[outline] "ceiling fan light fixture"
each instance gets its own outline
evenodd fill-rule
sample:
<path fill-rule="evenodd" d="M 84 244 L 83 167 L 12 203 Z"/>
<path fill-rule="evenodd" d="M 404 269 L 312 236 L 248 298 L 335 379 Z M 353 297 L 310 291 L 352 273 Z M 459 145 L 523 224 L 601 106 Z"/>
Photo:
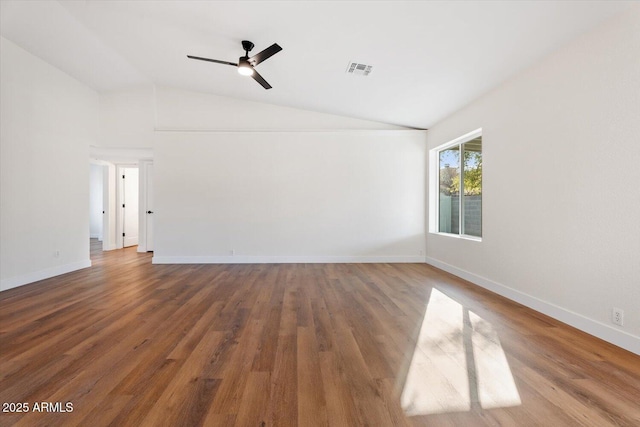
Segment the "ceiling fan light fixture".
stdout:
<path fill-rule="evenodd" d="M 239 74 L 245 76 L 249 76 L 253 75 L 254 71 L 252 66 L 247 62 L 249 61 L 240 61 L 237 69 Z"/>
<path fill-rule="evenodd" d="M 254 71 L 253 70 L 250 66 L 239 66 L 238 69 L 238 73 L 244 76 L 250 76 L 252 75 Z"/>

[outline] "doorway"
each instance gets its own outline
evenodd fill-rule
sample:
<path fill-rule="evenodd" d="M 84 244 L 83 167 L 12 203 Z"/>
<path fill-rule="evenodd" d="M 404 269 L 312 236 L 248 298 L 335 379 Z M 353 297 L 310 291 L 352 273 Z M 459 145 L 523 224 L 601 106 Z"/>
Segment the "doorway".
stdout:
<path fill-rule="evenodd" d="M 153 151 L 149 148 L 109 148 L 92 146 L 90 152 L 90 163 L 101 167 L 102 173 L 102 210 L 99 211 L 102 216 L 102 241 L 101 250 L 107 251 L 137 246 L 137 250 L 141 252 L 147 251 L 147 234 L 150 234 L 149 250 L 153 250 L 153 222 L 147 225 L 147 219 L 154 216 L 146 211 L 153 211 L 153 189 L 152 180 L 153 176 L 152 167 L 147 178 L 147 170 L 153 163 Z M 90 232 L 93 236 L 98 227 L 91 228 Z M 151 187 L 150 192 L 146 191 L 147 186 Z M 99 249 L 98 244 L 92 245 Z"/>

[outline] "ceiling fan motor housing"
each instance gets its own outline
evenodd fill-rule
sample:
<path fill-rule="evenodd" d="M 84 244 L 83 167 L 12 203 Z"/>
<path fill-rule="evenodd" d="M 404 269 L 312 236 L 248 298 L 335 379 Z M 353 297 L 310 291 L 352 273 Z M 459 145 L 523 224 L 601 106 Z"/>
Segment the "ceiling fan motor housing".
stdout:
<path fill-rule="evenodd" d="M 247 52 L 251 51 L 253 49 L 254 45 L 255 44 L 250 41 L 244 40 L 242 42 L 243 50 L 245 50 Z"/>

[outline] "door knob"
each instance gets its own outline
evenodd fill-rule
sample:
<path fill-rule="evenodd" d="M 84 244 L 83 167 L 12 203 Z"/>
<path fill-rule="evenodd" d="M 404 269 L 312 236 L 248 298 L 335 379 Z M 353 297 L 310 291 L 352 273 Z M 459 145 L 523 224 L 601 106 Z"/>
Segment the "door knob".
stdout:
<path fill-rule="evenodd" d="M 147 214 L 153 214 L 153 211 L 149 211 L 151 210 L 147 211 Z"/>

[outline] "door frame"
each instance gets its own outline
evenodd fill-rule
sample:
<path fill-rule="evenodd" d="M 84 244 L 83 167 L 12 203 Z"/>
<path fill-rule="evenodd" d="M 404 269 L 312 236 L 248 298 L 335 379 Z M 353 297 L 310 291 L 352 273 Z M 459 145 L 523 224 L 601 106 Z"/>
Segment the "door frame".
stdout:
<path fill-rule="evenodd" d="M 147 234 L 148 216 L 147 212 L 149 208 L 148 205 L 149 170 L 150 167 L 153 167 L 153 160 L 140 160 L 138 165 L 139 169 L 139 212 L 138 247 L 137 252 L 147 252 Z"/>

